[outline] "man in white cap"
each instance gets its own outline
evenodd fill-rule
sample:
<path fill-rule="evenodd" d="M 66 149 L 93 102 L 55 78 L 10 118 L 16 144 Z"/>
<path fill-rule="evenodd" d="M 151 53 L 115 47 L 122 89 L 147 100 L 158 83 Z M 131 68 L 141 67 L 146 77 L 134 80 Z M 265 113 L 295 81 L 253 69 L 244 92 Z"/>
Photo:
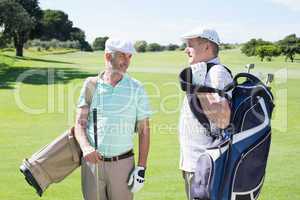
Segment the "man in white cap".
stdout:
<path fill-rule="evenodd" d="M 85 200 L 133 200 L 133 193 L 139 191 L 143 186 L 150 140 L 149 119 L 151 112 L 147 95 L 141 83 L 131 77 L 126 73 L 130 63 L 131 58 L 135 50 L 131 42 L 125 40 L 107 39 L 105 46 L 105 51 L 104 55 L 105 65 L 105 70 L 96 77 L 91 77 L 87 78 L 84 84 L 79 98 L 75 131 L 76 138 L 83 152 L 82 167 L 82 191 Z M 135 127 L 139 135 L 139 148 L 138 163 L 135 168 L 133 152 Z M 93 109 L 97 109 L 97 118 L 98 150 L 95 149 L 93 114 Z M 96 173 L 96 165 L 99 173 Z"/>
<path fill-rule="evenodd" d="M 184 100 L 180 114 L 179 127 L 180 153 L 180 168 L 183 173 L 183 177 L 185 181 L 185 187 L 188 200 L 197 199 L 202 199 L 203 195 L 197 193 L 199 185 L 204 183 L 199 181 L 199 177 L 195 177 L 195 173 L 197 170 L 197 162 L 201 154 L 207 146 L 211 145 L 215 140 L 212 133 L 216 133 L 229 125 L 230 117 L 230 107 L 227 99 L 215 93 L 199 93 L 197 96 L 201 105 L 202 110 L 209 122 L 210 126 L 210 132 L 205 128 L 205 124 L 200 123 L 192 111 L 186 96 Z M 187 45 L 185 52 L 188 57 L 188 61 L 192 71 L 193 77 L 193 84 L 212 87 L 212 88 L 223 89 L 228 84 L 232 82 L 232 77 L 228 70 L 221 64 L 218 57 L 220 42 L 219 37 L 216 31 L 212 29 L 203 29 L 199 28 L 183 35 L 182 39 Z M 207 66 L 211 66 L 209 70 Z"/>

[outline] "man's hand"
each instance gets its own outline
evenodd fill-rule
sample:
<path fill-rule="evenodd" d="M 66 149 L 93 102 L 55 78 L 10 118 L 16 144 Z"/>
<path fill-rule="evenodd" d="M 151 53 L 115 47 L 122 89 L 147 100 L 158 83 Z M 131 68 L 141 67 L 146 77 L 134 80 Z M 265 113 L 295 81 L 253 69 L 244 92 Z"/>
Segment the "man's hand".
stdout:
<path fill-rule="evenodd" d="M 97 151 L 91 146 L 88 147 L 83 149 L 83 157 L 85 161 L 95 164 L 99 162 L 100 162 L 101 157 Z"/>
<path fill-rule="evenodd" d="M 130 175 L 130 177 L 128 183 L 129 188 L 132 193 L 138 192 L 144 185 L 145 177 L 144 179 L 145 173 L 145 169 L 144 167 L 136 166 L 134 170 Z"/>
<path fill-rule="evenodd" d="M 217 127 L 223 129 L 227 127 L 229 125 L 230 121 L 231 110 L 229 104 L 227 100 L 219 100 L 221 99 L 220 97 L 216 98 L 213 93 L 201 93 L 197 95 L 202 107 L 204 112 L 208 119 L 215 123 Z"/>

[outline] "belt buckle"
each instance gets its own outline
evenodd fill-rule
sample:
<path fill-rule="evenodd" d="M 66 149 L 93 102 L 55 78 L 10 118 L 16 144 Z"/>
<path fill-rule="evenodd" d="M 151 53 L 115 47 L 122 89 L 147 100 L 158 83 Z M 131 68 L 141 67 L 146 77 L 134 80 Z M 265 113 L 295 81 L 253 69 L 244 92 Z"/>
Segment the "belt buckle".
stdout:
<path fill-rule="evenodd" d="M 116 156 L 112 158 L 112 161 L 118 161 L 120 159 L 118 158 L 120 157 Z"/>

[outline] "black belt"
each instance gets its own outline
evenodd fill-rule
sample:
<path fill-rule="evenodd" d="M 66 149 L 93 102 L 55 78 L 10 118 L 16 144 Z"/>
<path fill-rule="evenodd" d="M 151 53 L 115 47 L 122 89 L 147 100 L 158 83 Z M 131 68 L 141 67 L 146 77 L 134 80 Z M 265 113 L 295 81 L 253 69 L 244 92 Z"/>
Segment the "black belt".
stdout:
<path fill-rule="evenodd" d="M 100 161 L 101 160 L 107 162 L 109 162 L 121 160 L 127 158 L 128 158 L 134 155 L 133 150 L 130 150 L 129 152 L 122 154 L 118 156 L 110 157 L 101 157 Z"/>

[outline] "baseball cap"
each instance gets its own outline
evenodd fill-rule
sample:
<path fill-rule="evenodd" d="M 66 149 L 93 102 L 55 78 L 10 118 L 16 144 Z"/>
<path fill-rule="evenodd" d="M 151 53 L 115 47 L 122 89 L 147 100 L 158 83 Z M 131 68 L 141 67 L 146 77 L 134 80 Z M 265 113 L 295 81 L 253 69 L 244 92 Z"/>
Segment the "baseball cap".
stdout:
<path fill-rule="evenodd" d="M 198 37 L 207 39 L 214 43 L 218 45 L 220 45 L 220 40 L 218 34 L 214 29 L 206 28 L 201 28 L 199 27 L 182 35 L 181 38 L 184 42 L 185 41 L 188 39 L 196 38 Z"/>
<path fill-rule="evenodd" d="M 117 51 L 121 52 L 126 53 L 132 54 L 136 52 L 134 46 L 132 42 L 128 40 L 124 40 L 118 39 L 109 38 L 106 42 L 105 45 L 105 52 L 109 53 Z"/>

